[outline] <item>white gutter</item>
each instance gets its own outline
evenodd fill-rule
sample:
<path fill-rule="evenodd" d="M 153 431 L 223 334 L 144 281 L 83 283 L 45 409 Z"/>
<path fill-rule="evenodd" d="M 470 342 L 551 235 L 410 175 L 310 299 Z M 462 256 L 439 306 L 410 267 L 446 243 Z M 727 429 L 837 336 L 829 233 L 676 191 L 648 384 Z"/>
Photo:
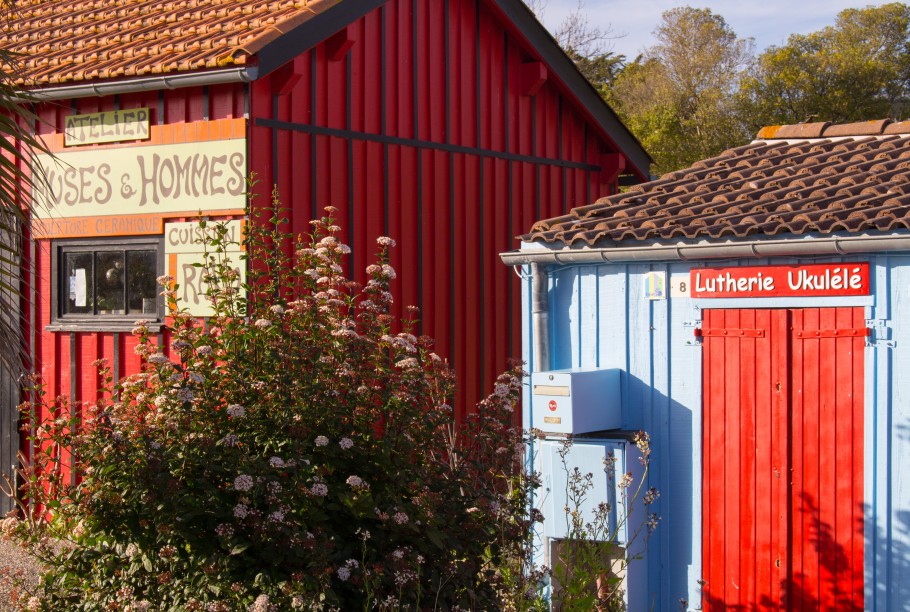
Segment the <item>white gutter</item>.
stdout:
<path fill-rule="evenodd" d="M 28 101 L 44 101 L 91 97 L 98 97 L 147 91 L 199 86 L 206 86 L 233 83 L 245 83 L 255 80 L 258 76 L 258 68 L 254 67 L 233 68 L 216 70 L 207 72 L 181 73 L 151 77 L 144 77 L 119 81 L 40 88 L 27 91 Z"/>
<path fill-rule="evenodd" d="M 506 265 L 599 263 L 655 261 L 679 261 L 713 259 L 737 259 L 800 256 L 848 255 L 864 253 L 891 251 L 910 251 L 910 234 L 892 234 L 888 235 L 864 235 L 755 240 L 749 241 L 733 241 L 722 243 L 701 243 L 653 244 L 628 247 L 584 248 L 574 249 L 563 247 L 557 250 L 540 246 L 536 243 L 525 243 L 537 247 L 501 253 L 500 257 Z"/>

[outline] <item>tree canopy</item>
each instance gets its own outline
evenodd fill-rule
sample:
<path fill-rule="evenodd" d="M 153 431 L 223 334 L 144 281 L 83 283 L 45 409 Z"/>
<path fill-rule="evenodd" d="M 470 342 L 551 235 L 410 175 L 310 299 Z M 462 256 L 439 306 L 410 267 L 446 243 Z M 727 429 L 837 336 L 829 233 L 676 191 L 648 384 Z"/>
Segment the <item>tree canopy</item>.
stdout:
<path fill-rule="evenodd" d="M 664 172 L 681 167 L 741 142 L 747 135 L 734 107 L 735 93 L 739 90 L 742 78 L 754 61 L 753 41 L 739 38 L 722 17 L 706 9 L 680 7 L 666 11 L 654 33 L 658 42 L 625 68 L 617 77 L 608 99 L 655 160 L 655 171 Z"/>
<path fill-rule="evenodd" d="M 908 90 L 910 80 L 910 7 L 900 3 L 890 3 L 882 6 L 846 9 L 839 14 L 834 25 L 806 35 L 795 34 L 790 36 L 786 45 L 770 48 L 759 56 L 754 74 L 745 79 L 738 95 L 740 113 L 752 129 L 763 125 L 795 123 L 812 119 L 836 122 L 845 122 L 890 117 L 903 119 L 908 109 Z"/>
<path fill-rule="evenodd" d="M 674 170 L 749 141 L 762 126 L 817 121 L 846 122 L 886 118 L 903 119 L 910 115 L 910 6 L 896 2 L 882 5 L 846 9 L 838 14 L 835 23 L 811 34 L 792 34 L 784 45 L 770 47 L 756 57 L 753 40 L 739 37 L 723 17 L 706 8 L 678 7 L 663 13 L 654 33 L 657 42 L 632 61 L 606 50 L 603 45 L 589 44 L 600 31 L 587 23 L 580 8 L 557 28 L 556 38 L 582 71 L 613 107 L 655 160 L 653 171 L 658 174 Z"/>

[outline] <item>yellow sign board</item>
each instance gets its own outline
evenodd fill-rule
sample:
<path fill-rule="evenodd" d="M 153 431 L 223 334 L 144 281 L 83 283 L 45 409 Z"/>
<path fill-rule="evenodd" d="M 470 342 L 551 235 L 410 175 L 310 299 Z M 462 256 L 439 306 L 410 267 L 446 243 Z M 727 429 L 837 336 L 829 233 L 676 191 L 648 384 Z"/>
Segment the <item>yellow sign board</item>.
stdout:
<path fill-rule="evenodd" d="M 148 108 L 137 108 L 66 116 L 65 121 L 65 134 L 64 143 L 66 147 L 89 144 L 117 142 L 132 140 L 146 140 L 150 138 L 150 114 Z"/>
<path fill-rule="evenodd" d="M 224 240 L 229 243 L 227 249 L 231 251 L 241 251 L 243 221 L 238 219 L 227 221 L 207 221 L 205 229 L 201 227 L 198 221 L 182 222 L 172 222 L 165 225 L 165 254 L 188 253 L 202 253 L 206 250 L 213 251 L 211 244 L 218 234 L 216 227 L 220 225 L 224 225 L 225 231 Z"/>
<path fill-rule="evenodd" d="M 47 179 L 47 185 L 38 185 L 36 214 L 40 218 L 53 219 L 118 215 L 136 215 L 235 209 L 243 209 L 245 204 L 247 161 L 245 138 L 176 144 L 81 150 L 59 153 L 55 158 L 48 155 L 36 156 Z"/>
<path fill-rule="evenodd" d="M 210 241 L 215 234 L 214 229 L 215 222 L 210 221 L 205 229 L 201 228 L 198 222 L 184 222 L 166 223 L 164 228 L 165 248 L 169 271 L 179 286 L 178 295 L 181 307 L 186 308 L 191 315 L 199 317 L 212 316 L 214 313 L 207 294 L 208 285 L 205 281 L 205 244 Z M 243 221 L 239 220 L 225 221 L 226 231 L 225 239 L 230 243 L 227 247 L 227 252 L 222 255 L 226 261 L 238 274 L 238 286 L 245 281 L 245 262 L 240 258 L 243 252 L 240 245 L 242 239 Z M 214 249 L 209 247 L 210 256 Z"/>

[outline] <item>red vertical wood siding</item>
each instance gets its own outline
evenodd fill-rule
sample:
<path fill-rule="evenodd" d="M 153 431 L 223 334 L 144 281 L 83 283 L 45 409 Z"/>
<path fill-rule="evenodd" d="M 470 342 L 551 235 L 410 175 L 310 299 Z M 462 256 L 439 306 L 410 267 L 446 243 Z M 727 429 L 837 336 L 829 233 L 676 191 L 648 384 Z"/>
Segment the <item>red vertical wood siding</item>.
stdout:
<path fill-rule="evenodd" d="M 487 392 L 509 358 L 520 356 L 520 293 L 517 277 L 498 260 L 498 253 L 517 247 L 514 237 L 540 218 L 552 216 L 611 192 L 616 186 L 603 184 L 597 163 L 610 146 L 553 78 L 533 98 L 522 93 L 519 80 L 522 62 L 536 60 L 530 49 L 480 0 L 394 0 L 347 27 L 355 44 L 344 57 L 331 58 L 322 43 L 298 58 L 299 80 L 288 95 L 275 96 L 272 76 L 251 83 L 249 105 L 244 85 L 223 85 L 90 98 L 40 105 L 39 134 L 61 133 L 66 115 L 124 108 L 149 107 L 153 125 L 172 125 L 167 142 L 183 142 L 187 137 L 182 127 L 191 122 L 243 116 L 250 109 L 249 136 L 250 167 L 259 182 L 259 205 L 267 204 L 272 186 L 277 184 L 284 205 L 291 208 L 290 229 L 296 233 L 309 231 L 308 221 L 329 205 L 338 207 L 337 220 L 352 247 L 351 274 L 364 281 L 364 267 L 376 250 L 375 237 L 388 234 L 399 242 L 391 260 L 399 275 L 393 286 L 400 316 L 408 304 L 420 307 L 419 331 L 435 337 L 438 352 L 452 362 L 458 375 L 457 411 L 462 414 Z M 100 382 L 91 361 L 106 357 L 120 376 L 135 373 L 141 366 L 130 335 L 122 333 L 64 333 L 43 331 L 50 324 L 51 242 L 39 240 L 32 283 L 37 290 L 35 355 L 51 396 L 75 394 L 78 402 L 95 400 Z"/>
<path fill-rule="evenodd" d="M 706 310 L 703 323 L 704 343 L 703 380 L 704 405 L 703 496 L 703 545 L 704 609 L 709 610 L 861 610 L 863 606 L 863 336 L 814 335 L 815 331 L 864 328 L 863 308 L 817 308 L 794 310 Z M 726 330 L 726 335 L 712 335 L 704 330 Z"/>
<path fill-rule="evenodd" d="M 112 371 L 122 376 L 139 372 L 142 364 L 135 352 L 136 340 L 127 332 L 52 332 L 45 329 L 51 324 L 52 242 L 38 235 L 33 269 L 26 271 L 28 285 L 36 288 L 35 329 L 35 345 L 29 348 L 35 359 L 34 366 L 45 382 L 48 398 L 73 395 L 77 412 L 84 404 L 98 400 L 101 384 L 97 368 L 91 363 L 98 359 L 106 359 Z M 87 113 L 107 110 L 146 107 L 150 108 L 152 125 L 173 125 L 166 135 L 167 141 L 185 142 L 184 123 L 205 120 L 244 117 L 245 89 L 240 85 L 222 85 L 209 88 L 192 88 L 158 92 L 154 91 L 101 98 L 85 98 L 71 101 L 41 104 L 38 108 L 37 132 L 43 135 L 63 132 L 65 117 L 76 113 Z M 169 353 L 169 335 L 163 333 L 164 352 Z M 41 413 L 40 418 L 49 416 Z"/>
<path fill-rule="evenodd" d="M 393 284 L 399 315 L 408 304 L 420 307 L 420 331 L 435 338 L 437 350 L 454 365 L 458 378 L 457 411 L 463 415 L 488 391 L 509 357 L 520 357 L 520 295 L 517 277 L 496 256 L 517 246 L 514 238 L 541 218 L 553 216 L 612 192 L 616 185 L 601 184 L 600 155 L 613 150 L 597 127 L 586 123 L 580 108 L 552 77 L 533 98 L 523 94 L 519 80 L 522 63 L 538 59 L 482 0 L 392 0 L 346 28 L 354 44 L 344 58 L 329 58 L 323 43 L 304 54 L 298 63 L 300 78 L 290 92 L 279 96 L 267 77 L 253 84 L 251 101 L 252 167 L 260 178 L 263 195 L 277 182 L 285 206 L 291 207 L 291 227 L 295 232 L 308 231 L 308 221 L 328 204 L 338 207 L 337 220 L 353 250 L 351 272 L 356 280 L 364 280 L 364 267 L 376 249 L 375 237 L 388 234 L 399 243 L 391 258 L 399 276 Z"/>

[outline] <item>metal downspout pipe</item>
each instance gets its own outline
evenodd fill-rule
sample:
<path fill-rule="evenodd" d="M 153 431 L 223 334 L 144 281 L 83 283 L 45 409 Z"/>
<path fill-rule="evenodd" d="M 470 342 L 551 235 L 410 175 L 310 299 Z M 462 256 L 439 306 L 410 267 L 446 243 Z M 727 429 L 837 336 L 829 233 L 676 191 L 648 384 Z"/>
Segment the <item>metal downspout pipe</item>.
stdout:
<path fill-rule="evenodd" d="M 530 264 L 532 288 L 532 308 L 531 315 L 532 321 L 533 351 L 534 367 L 536 371 L 545 371 L 550 369 L 549 340 L 548 283 L 547 266 L 535 262 Z"/>

